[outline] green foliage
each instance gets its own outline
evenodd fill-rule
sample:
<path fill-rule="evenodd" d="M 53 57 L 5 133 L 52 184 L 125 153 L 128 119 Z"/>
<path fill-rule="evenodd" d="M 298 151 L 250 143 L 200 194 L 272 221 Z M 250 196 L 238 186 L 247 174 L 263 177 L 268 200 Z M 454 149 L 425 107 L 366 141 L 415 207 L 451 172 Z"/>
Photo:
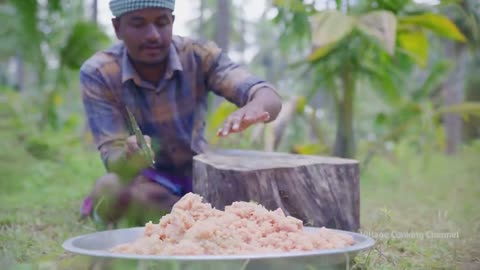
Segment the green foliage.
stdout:
<path fill-rule="evenodd" d="M 458 41 L 465 42 L 466 40 L 465 36 L 461 33 L 455 24 L 447 17 L 439 14 L 431 13 L 425 13 L 425 14 L 405 16 L 400 19 L 400 24 L 404 27 L 421 27 L 430 30 L 438 36 Z"/>
<path fill-rule="evenodd" d="M 451 62 L 447 60 L 440 60 L 432 65 L 429 69 L 427 77 L 417 90 L 412 93 L 412 101 L 417 102 L 421 102 L 429 99 L 433 94 L 434 90 L 438 89 L 445 80 L 451 70 L 452 66 Z"/>
<path fill-rule="evenodd" d="M 462 33 L 464 33 L 467 38 L 469 46 L 474 50 L 480 48 L 480 10 L 478 7 L 478 1 L 474 0 L 465 0 L 461 1 L 452 3 L 445 8 L 445 11 L 459 27 Z"/>
<path fill-rule="evenodd" d="M 397 20 L 394 14 L 390 12 L 381 10 L 376 10 L 378 11 L 373 11 L 359 17 L 358 20 L 358 29 L 368 35 L 377 40 L 380 44 L 389 54 L 393 55 L 395 47 L 395 37 L 397 25 Z"/>
<path fill-rule="evenodd" d="M 439 36 L 465 42 L 465 38 L 455 25 L 446 17 L 442 15 L 430 13 L 400 17 L 397 32 L 397 19 L 395 15 L 388 11 L 376 10 L 359 16 L 347 15 L 337 11 L 325 11 L 319 12 L 311 17 L 312 21 L 312 46 L 317 49 L 309 56 L 309 60 L 313 62 L 318 60 L 325 56 L 343 39 L 347 38 L 351 34 L 353 29 L 357 29 L 371 38 L 379 43 L 380 47 L 392 54 L 394 53 L 396 44 L 399 45 L 399 49 L 412 57 L 417 63 L 423 67 L 426 65 L 429 44 L 424 30 L 430 30 Z M 399 42 L 396 42 L 397 35 Z"/>
<path fill-rule="evenodd" d="M 307 46 L 307 42 L 309 41 L 311 36 L 309 16 L 315 13 L 314 5 L 305 4 L 300 0 L 289 0 L 285 1 L 274 1 L 273 3 L 276 9 L 277 13 L 273 21 L 280 28 L 279 30 L 282 34 L 278 40 L 281 51 L 288 51 L 292 44 L 292 40 L 300 48 Z"/>
<path fill-rule="evenodd" d="M 480 102 L 465 102 L 463 103 L 462 103 L 445 107 L 439 108 L 438 112 L 443 114 L 444 113 L 455 113 L 468 116 L 469 115 L 473 115 L 480 116 Z"/>
<path fill-rule="evenodd" d="M 399 31 L 398 36 L 398 40 L 401 50 L 414 60 L 422 68 L 426 67 L 428 58 L 428 46 L 429 46 L 426 33 L 422 29 L 417 31 Z"/>
<path fill-rule="evenodd" d="M 62 9 L 62 1 L 60 0 L 48 0 L 48 9 L 51 11 L 61 11 Z"/>
<path fill-rule="evenodd" d="M 77 12 L 83 9 L 81 1 L 73 1 L 62 5 L 62 1 L 52 0 L 44 3 L 34 0 L 26 1 L 8 1 L 0 6 L 0 13 L 6 22 L 5 31 L 0 31 L 5 42 L 0 45 L 0 56 L 8 60 L 14 55 L 24 68 L 19 80 L 23 81 L 24 94 L 28 96 L 37 109 L 35 113 L 40 115 L 34 125 L 45 127 L 59 128 L 63 119 L 60 115 L 60 108 L 63 104 L 62 100 L 65 95 L 71 95 L 68 90 L 75 90 L 78 75 L 71 71 L 77 71 L 81 64 L 96 51 L 106 46 L 109 40 L 106 35 L 97 25 L 84 21 L 83 12 Z"/>
<path fill-rule="evenodd" d="M 300 13 L 304 13 L 308 12 L 309 9 L 313 8 L 313 6 L 314 5 L 302 3 L 304 2 L 300 0 L 273 0 L 273 5 L 279 8 L 282 8 L 287 9 L 291 11 Z"/>
<path fill-rule="evenodd" d="M 75 70 L 79 69 L 83 62 L 95 53 L 100 48 L 107 46 L 109 42 L 108 36 L 92 22 L 81 21 L 76 23 L 72 28 L 67 38 L 65 46 L 60 49 L 61 66 L 67 67 Z"/>
<path fill-rule="evenodd" d="M 337 11 L 331 10 L 333 11 L 325 11 L 319 13 L 311 17 L 312 22 L 311 29 L 313 30 L 312 35 L 312 44 L 314 48 L 318 48 L 308 57 L 308 60 L 313 62 L 325 56 L 335 48 L 338 43 L 353 31 L 355 23 L 355 20 L 351 17 Z"/>
<path fill-rule="evenodd" d="M 405 62 L 405 55 L 421 67 L 426 67 L 428 58 L 428 50 L 430 46 L 426 33 L 430 31 L 436 35 L 458 41 L 465 41 L 465 38 L 453 22 L 443 15 L 426 11 L 422 8 L 415 9 L 415 5 L 410 1 L 369 1 L 351 4 L 337 1 L 337 10 L 316 11 L 309 10 L 306 6 L 303 11 L 297 7 L 289 9 L 290 14 L 308 16 L 312 22 L 310 26 L 311 36 L 311 44 L 314 49 L 303 63 L 309 65 L 309 71 L 324 75 L 316 75 L 321 79 L 314 81 L 332 90 L 336 105 L 337 119 L 337 145 L 350 144 L 344 149 L 352 149 L 353 131 L 350 121 L 353 117 L 352 98 L 359 83 L 367 80 L 374 90 L 391 105 L 401 105 L 405 103 L 400 89 L 401 79 L 408 79 L 403 75 L 411 70 L 408 64 L 399 67 L 398 62 Z M 282 1 L 279 10 L 284 12 L 288 6 Z M 289 16 L 282 14 L 286 21 L 290 23 Z M 340 152 L 334 153 L 344 156 L 348 154 Z M 347 5 L 347 10 L 338 7 Z M 315 89 L 319 89 L 318 84 Z M 417 93 L 421 93 L 421 88 Z"/>
<path fill-rule="evenodd" d="M 382 47 L 391 54 L 393 54 L 395 44 L 396 22 L 396 18 L 392 13 L 385 11 L 374 11 L 358 17 L 354 16 L 350 16 L 338 11 L 323 11 L 316 14 L 311 17 L 312 23 L 312 47 L 317 48 L 308 58 L 309 61 L 314 62 L 326 56 L 343 40 L 349 38 L 347 42 L 351 42 L 352 37 L 350 36 L 355 29 L 376 41 Z"/>
<path fill-rule="evenodd" d="M 56 151 L 48 144 L 41 139 L 37 138 L 32 138 L 25 142 L 25 148 L 28 153 L 34 157 L 41 160 L 56 160 L 58 157 L 58 152 Z"/>
<path fill-rule="evenodd" d="M 375 144 L 371 145 L 370 151 L 374 152 L 384 147 L 384 143 L 388 141 L 397 141 L 408 137 L 419 142 L 420 149 L 425 150 L 432 147 L 439 149 L 443 149 L 443 143 L 438 142 L 443 135 L 443 130 L 438 134 L 438 125 L 439 123 L 438 114 L 435 110 L 432 98 L 438 88 L 443 82 L 450 69 L 450 63 L 447 61 L 440 61 L 432 66 L 424 79 L 422 83 L 416 83 L 410 91 L 404 91 L 402 98 L 395 103 L 388 103 L 394 106 L 380 112 L 375 117 L 375 132 L 379 137 Z M 425 136 L 428 136 L 432 139 L 423 143 Z M 407 89 L 412 86 L 404 85 Z M 414 82 L 418 78 L 413 78 Z"/>
<path fill-rule="evenodd" d="M 315 144 L 309 143 L 305 144 L 302 144 L 293 146 L 292 153 L 304 155 L 324 155 L 328 153 L 329 147 L 323 144 L 319 143 Z"/>
<path fill-rule="evenodd" d="M 6 42 L 12 42 L 8 48 L 6 48 L 8 53 L 17 54 L 21 52 L 24 57 L 39 68 L 44 68 L 45 62 L 42 57 L 41 46 L 42 39 L 45 38 L 39 30 L 39 25 L 37 16 L 39 8 L 39 5 L 36 0 L 31 0 L 19 1 L 11 0 L 4 6 L 4 11 L 8 11 L 1 15 L 6 15 L 6 29 L 10 29 L 4 35 L 10 39 Z M 13 7 L 14 12 L 12 15 L 9 11 L 9 7 Z"/>
<path fill-rule="evenodd" d="M 470 74 L 467 79 L 465 94 L 466 95 L 465 100 L 472 102 L 480 102 L 480 88 L 479 90 L 480 82 L 480 76 L 478 76 L 480 69 L 480 54 L 471 64 L 468 68 Z M 469 116 L 467 121 L 465 123 L 463 132 L 464 134 L 464 138 L 469 142 L 475 139 L 480 138 L 480 117 Z"/>
<path fill-rule="evenodd" d="M 233 104 L 226 101 L 220 104 L 208 117 L 207 122 L 208 123 L 206 129 L 207 135 L 210 140 L 208 140 L 214 144 L 218 141 L 218 137 L 216 135 L 219 128 L 221 128 L 224 122 L 230 114 L 237 110 L 237 107 Z"/>
<path fill-rule="evenodd" d="M 405 10 L 406 7 L 412 3 L 412 1 L 410 0 L 369 0 L 365 2 L 367 2 L 367 6 L 373 9 L 378 9 L 382 10 L 382 9 L 390 11 L 396 14 L 397 14 L 402 11 Z"/>

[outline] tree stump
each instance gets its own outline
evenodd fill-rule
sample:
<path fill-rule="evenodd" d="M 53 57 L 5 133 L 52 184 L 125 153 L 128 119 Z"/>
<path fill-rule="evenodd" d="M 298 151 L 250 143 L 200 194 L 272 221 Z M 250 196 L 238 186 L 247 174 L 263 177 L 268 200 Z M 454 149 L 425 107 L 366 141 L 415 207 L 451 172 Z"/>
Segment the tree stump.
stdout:
<path fill-rule="evenodd" d="M 236 150 L 218 150 L 194 156 L 193 175 L 193 191 L 202 196 L 215 208 L 223 210 L 225 206 L 235 201 L 253 201 L 261 204 L 271 211 L 280 208 L 287 214 L 303 221 L 305 226 L 324 227 L 352 231 L 359 231 L 359 163 L 354 160 L 326 157 L 298 155 L 283 153 Z"/>

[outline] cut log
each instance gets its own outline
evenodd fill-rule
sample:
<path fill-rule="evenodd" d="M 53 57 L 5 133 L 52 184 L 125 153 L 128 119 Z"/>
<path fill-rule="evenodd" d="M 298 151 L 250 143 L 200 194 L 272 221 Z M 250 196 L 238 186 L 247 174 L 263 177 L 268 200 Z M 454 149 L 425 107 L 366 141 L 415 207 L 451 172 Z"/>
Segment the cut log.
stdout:
<path fill-rule="evenodd" d="M 215 208 L 223 210 L 225 206 L 235 201 L 252 201 L 261 204 L 271 211 L 280 208 L 287 214 L 303 221 L 305 226 L 324 227 L 352 231 L 359 231 L 359 163 L 354 160 L 326 157 L 298 155 L 283 153 L 236 150 L 217 150 L 194 156 L 193 175 L 193 191 L 202 196 Z"/>

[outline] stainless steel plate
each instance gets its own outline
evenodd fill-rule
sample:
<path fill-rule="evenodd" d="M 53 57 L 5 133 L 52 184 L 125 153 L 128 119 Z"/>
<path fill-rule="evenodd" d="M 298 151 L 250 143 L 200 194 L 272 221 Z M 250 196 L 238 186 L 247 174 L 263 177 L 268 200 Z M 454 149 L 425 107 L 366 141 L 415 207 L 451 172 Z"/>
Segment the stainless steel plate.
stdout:
<path fill-rule="evenodd" d="M 344 261 L 352 258 L 360 251 L 371 248 L 375 242 L 372 238 L 361 234 L 346 231 L 334 230 L 336 232 L 351 235 L 356 242 L 353 246 L 339 249 L 331 249 L 302 252 L 275 253 L 263 254 L 241 255 L 235 255 L 215 256 L 211 255 L 197 256 L 170 256 L 148 255 L 124 254 L 108 252 L 108 250 L 117 245 L 134 241 L 143 234 L 144 227 L 122 229 L 98 232 L 70 238 L 63 243 L 63 248 L 67 251 L 77 254 L 105 258 L 133 259 L 140 260 L 197 261 L 214 261 L 218 260 L 222 261 L 231 260 L 249 260 L 264 259 L 287 258 L 326 257 L 333 259 L 334 257 L 341 261 Z M 319 228 L 309 227 L 305 227 L 305 231 L 313 233 Z"/>

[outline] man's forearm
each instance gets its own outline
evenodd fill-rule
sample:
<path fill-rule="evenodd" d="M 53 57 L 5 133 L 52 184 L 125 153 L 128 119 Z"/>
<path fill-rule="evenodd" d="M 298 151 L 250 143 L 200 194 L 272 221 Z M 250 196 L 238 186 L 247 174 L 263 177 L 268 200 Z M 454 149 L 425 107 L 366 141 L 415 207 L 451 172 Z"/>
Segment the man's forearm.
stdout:
<path fill-rule="evenodd" d="M 264 109 L 264 111 L 268 112 L 270 116 L 269 120 L 266 122 L 270 122 L 276 119 L 282 108 L 282 103 L 281 99 L 277 93 L 272 89 L 268 87 L 264 87 L 257 90 L 254 94 L 250 102 L 248 103 L 255 103 L 260 106 Z"/>

